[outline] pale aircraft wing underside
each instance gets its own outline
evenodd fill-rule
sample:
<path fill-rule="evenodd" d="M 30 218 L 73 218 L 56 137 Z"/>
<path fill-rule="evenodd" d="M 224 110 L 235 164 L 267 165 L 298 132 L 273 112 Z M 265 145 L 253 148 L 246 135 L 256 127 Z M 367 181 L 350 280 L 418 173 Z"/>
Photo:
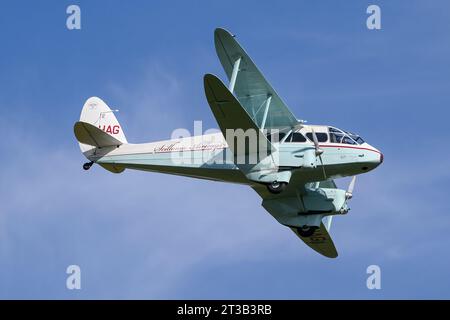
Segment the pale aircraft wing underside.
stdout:
<path fill-rule="evenodd" d="M 228 31 L 219 28 L 215 30 L 215 45 L 217 54 L 222 65 L 229 80 L 232 79 L 234 66 L 239 59 L 236 78 L 233 91 L 241 104 L 259 127 L 263 127 L 267 129 L 275 128 L 279 129 L 286 128 L 292 128 L 298 124 L 297 119 L 278 95 L 245 51 Z M 269 97 L 270 106 L 265 116 L 265 105 Z"/>

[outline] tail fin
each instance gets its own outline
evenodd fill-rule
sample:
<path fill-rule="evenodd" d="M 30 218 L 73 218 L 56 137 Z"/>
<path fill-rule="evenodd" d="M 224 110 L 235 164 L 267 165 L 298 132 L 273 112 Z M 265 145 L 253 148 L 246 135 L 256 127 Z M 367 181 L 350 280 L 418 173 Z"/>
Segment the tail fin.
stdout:
<path fill-rule="evenodd" d="M 74 130 L 76 138 L 79 142 L 80 148 L 83 153 L 96 147 L 102 147 L 127 143 L 127 141 L 121 126 L 115 116 L 114 111 L 109 108 L 104 101 L 97 97 L 90 97 L 85 103 L 81 112 L 80 121 L 75 124 Z"/>
<path fill-rule="evenodd" d="M 114 114 L 115 110 L 111 110 L 104 101 L 97 97 L 90 97 L 85 103 L 81 112 L 80 121 L 76 122 L 74 126 L 74 133 L 79 143 L 80 148 L 83 154 L 90 160 L 91 160 L 90 156 L 95 154 L 96 148 L 116 147 L 128 143 L 122 129 Z M 124 168 L 113 164 L 99 164 L 105 169 L 115 173 L 119 173 L 125 170 Z M 87 165 L 86 170 L 89 169 L 93 162 L 91 162 L 84 165 Z"/>

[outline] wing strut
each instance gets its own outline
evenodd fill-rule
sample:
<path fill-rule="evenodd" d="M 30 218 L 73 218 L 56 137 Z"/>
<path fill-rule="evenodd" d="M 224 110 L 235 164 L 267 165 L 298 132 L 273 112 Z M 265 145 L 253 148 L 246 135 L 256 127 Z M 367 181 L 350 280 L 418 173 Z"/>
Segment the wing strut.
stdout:
<path fill-rule="evenodd" d="M 240 57 L 234 62 L 233 69 L 229 85 L 229 91 L 233 93 L 237 77 L 239 70 L 240 63 L 241 61 L 241 57 Z"/>
<path fill-rule="evenodd" d="M 267 99 L 266 100 L 265 105 L 265 109 L 261 125 L 261 130 L 264 130 L 266 122 L 269 109 L 272 97 L 273 96 L 269 94 Z"/>

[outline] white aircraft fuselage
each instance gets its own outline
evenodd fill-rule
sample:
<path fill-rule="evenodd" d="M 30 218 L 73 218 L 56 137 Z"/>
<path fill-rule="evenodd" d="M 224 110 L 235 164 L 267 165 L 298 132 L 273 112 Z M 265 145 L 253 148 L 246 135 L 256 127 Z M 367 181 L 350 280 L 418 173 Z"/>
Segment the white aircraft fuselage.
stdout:
<path fill-rule="evenodd" d="M 114 166 L 118 169 L 132 169 L 180 175 L 212 180 L 253 185 L 259 182 L 247 179 L 235 164 L 231 152 L 221 132 L 213 134 L 138 144 L 125 144 L 112 148 L 94 149 L 85 155 L 95 163 Z M 377 167 L 383 160 L 383 156 L 380 151 L 365 142 L 359 145 L 328 142 L 320 142 L 319 146 L 323 150 L 322 157 L 323 165 L 304 169 L 301 155 L 306 150 L 315 148 L 312 141 L 301 142 L 286 142 L 282 141 L 273 144 L 277 150 L 277 156 L 269 155 L 269 157 L 278 158 L 277 165 L 273 170 L 288 169 L 301 172 L 304 176 L 304 182 L 311 182 L 323 180 L 325 171 L 326 179 L 333 179 L 365 173 Z M 313 127 L 323 129 L 318 132 L 325 132 L 327 126 L 315 126 Z M 309 129 L 312 126 L 304 126 Z"/>

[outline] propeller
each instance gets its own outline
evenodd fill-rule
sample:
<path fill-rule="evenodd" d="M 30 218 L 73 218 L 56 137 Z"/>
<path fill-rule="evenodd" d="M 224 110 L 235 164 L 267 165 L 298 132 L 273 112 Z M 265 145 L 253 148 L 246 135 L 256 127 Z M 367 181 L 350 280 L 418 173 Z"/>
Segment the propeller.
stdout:
<path fill-rule="evenodd" d="M 318 139 L 316 134 L 313 128 L 311 128 L 312 131 L 312 135 L 315 148 L 315 153 L 316 157 L 319 157 L 319 161 L 320 160 L 323 172 L 324 178 L 327 179 L 327 178 L 321 155 L 323 154 L 323 150 L 321 149 L 320 148 Z"/>
<path fill-rule="evenodd" d="M 313 141 L 315 146 L 315 150 L 316 156 L 320 156 L 323 152 L 323 151 L 324 150 L 320 149 L 318 139 L 316 134 L 313 128 L 311 128 L 312 132 Z"/>
<path fill-rule="evenodd" d="M 329 232 L 330 230 L 333 217 L 331 214 L 329 217 L 328 215 L 325 219 L 324 224 L 327 231 Z"/>
<path fill-rule="evenodd" d="M 356 180 L 356 176 L 353 176 L 352 180 L 351 181 L 345 194 L 345 196 L 346 200 L 347 200 L 351 199 L 353 195 L 353 191 L 355 184 Z"/>

